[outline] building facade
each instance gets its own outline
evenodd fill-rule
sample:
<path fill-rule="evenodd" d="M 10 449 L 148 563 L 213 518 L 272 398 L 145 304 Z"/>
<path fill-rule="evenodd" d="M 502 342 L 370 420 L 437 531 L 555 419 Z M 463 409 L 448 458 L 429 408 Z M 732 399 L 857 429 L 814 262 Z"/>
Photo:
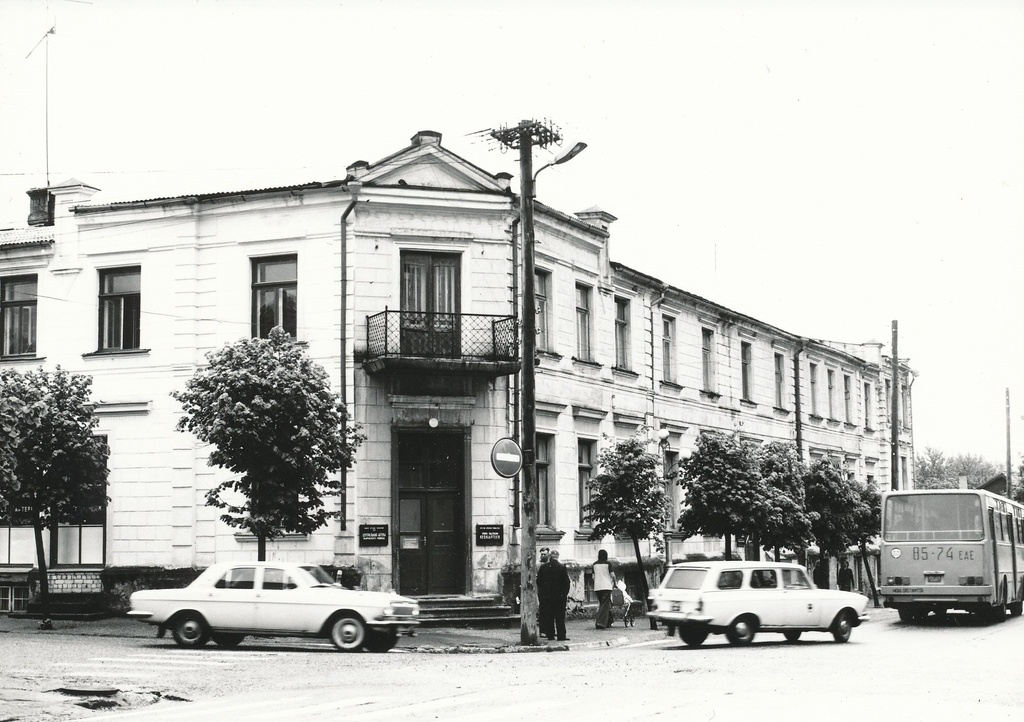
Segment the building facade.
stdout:
<path fill-rule="evenodd" d="M 227 472 L 208 465 L 209 449 L 174 427 L 181 410 L 171 396 L 205 363 L 205 354 L 242 337 L 263 336 L 279 324 L 324 368 L 365 436 L 336 507 L 342 518 L 311 535 L 288 535 L 268 543 L 268 556 L 360 569 L 364 587 L 420 595 L 500 593 L 503 571 L 518 565 L 518 483 L 494 472 L 489 455 L 496 440 L 519 435 L 519 375 L 522 362 L 536 363 L 539 503 L 538 546 L 558 547 L 564 559 L 588 564 L 601 546 L 628 559 L 633 552 L 612 539 L 592 542 L 581 513 L 600 450 L 615 439 L 642 433 L 670 467 L 687 455 L 702 432 L 735 432 L 755 441 L 796 441 L 809 461 L 826 454 L 841 458 L 850 477 L 888 488 L 890 477 L 889 399 L 894 392 L 904 397 L 900 434 L 901 484 L 912 485 L 911 370 L 903 365 L 896 384 L 880 345 L 842 347 L 799 337 L 612 261 L 607 252 L 614 216 L 596 207 L 572 215 L 536 204 L 537 359 L 520 359 L 518 334 L 522 281 L 517 199 L 506 174 L 490 174 L 443 148 L 440 133 L 421 131 L 405 148 L 375 163 L 353 162 L 342 180 L 283 187 L 101 204 L 90 201 L 97 190 L 75 179 L 32 192 L 28 227 L 0 231 L 3 343 L 0 367 L 63 369 L 92 376 L 99 429 L 110 447 L 108 502 L 105 513 L 85 523 L 61 527 L 52 543 L 51 582 L 74 590 L 99 585 L 102 571 L 114 568 L 195 568 L 256 555 L 256 540 L 221 523 L 203 499 Z M 31 530 L 15 509 L 0 524 L 0 611 L 23 606 L 35 557 Z M 718 550 L 719 540 L 672 538 L 670 556 Z"/>

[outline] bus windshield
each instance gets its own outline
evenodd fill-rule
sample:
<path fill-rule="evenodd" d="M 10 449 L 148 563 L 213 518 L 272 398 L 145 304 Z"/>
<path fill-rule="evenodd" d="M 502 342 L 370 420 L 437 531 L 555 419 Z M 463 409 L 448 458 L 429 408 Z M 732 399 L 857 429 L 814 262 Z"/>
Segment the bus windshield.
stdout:
<path fill-rule="evenodd" d="M 888 496 L 883 513 L 884 540 L 889 541 L 975 541 L 984 539 L 982 507 L 980 499 L 976 494 L 923 494 Z"/>

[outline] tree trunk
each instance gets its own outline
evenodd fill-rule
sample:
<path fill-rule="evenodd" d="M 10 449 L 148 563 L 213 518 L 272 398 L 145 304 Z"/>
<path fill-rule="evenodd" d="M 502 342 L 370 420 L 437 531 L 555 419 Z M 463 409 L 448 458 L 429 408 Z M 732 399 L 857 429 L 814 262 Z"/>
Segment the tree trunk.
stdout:
<path fill-rule="evenodd" d="M 646 573 L 639 545 L 639 540 L 637 536 L 633 536 L 632 539 L 636 558 L 640 569 L 641 591 L 645 612 L 648 612 L 649 586 L 647 580 Z M 657 620 L 652 616 L 648 615 L 651 630 L 658 630 Z"/>
<path fill-rule="evenodd" d="M 724 537 L 725 546 L 724 549 L 724 560 L 731 560 L 732 548 L 732 535 L 727 533 Z"/>
<path fill-rule="evenodd" d="M 266 561 L 266 537 L 263 535 L 257 535 L 257 545 L 258 557 L 257 561 Z"/>
<path fill-rule="evenodd" d="M 38 567 L 40 576 L 40 604 L 43 621 L 40 628 L 49 628 L 43 626 L 49 622 L 50 612 L 50 606 L 48 582 L 48 573 L 45 553 L 42 536 L 42 524 L 37 512 L 33 521 L 33 525 Z"/>
<path fill-rule="evenodd" d="M 869 558 L 866 544 L 862 539 L 860 546 L 862 557 L 861 557 L 868 580 L 874 607 L 878 609 L 879 603 L 878 594 L 870 567 Z"/>

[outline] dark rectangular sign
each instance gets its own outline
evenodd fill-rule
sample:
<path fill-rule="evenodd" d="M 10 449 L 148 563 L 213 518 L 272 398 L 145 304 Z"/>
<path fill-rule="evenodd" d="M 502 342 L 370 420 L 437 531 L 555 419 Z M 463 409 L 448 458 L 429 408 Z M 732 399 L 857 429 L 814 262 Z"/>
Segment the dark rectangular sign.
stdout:
<path fill-rule="evenodd" d="M 503 534 L 504 526 L 499 524 L 495 525 L 477 524 L 475 528 L 476 530 L 476 546 L 503 546 Z"/>
<path fill-rule="evenodd" d="M 387 524 L 361 524 L 358 529 L 359 533 L 359 542 L 360 546 L 387 546 L 389 542 L 388 538 L 389 528 Z"/>

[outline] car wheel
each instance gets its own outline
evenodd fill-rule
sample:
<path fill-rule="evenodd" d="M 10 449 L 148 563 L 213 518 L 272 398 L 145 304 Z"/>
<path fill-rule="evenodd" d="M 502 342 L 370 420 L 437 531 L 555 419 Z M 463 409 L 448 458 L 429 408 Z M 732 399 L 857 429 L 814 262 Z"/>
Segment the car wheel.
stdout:
<path fill-rule="evenodd" d="M 342 651 L 349 652 L 361 649 L 366 640 L 367 633 L 366 628 L 361 618 L 352 613 L 345 613 L 338 616 L 330 625 L 330 637 L 335 646 Z"/>
<path fill-rule="evenodd" d="M 707 638 L 708 634 L 707 630 L 683 627 L 679 627 L 679 631 L 680 637 L 687 646 L 700 646 Z"/>
<path fill-rule="evenodd" d="M 205 622 L 199 614 L 192 612 L 187 612 L 179 615 L 172 627 L 172 635 L 175 641 L 179 646 L 187 648 L 194 648 L 202 646 L 208 641 L 209 635 Z"/>
<path fill-rule="evenodd" d="M 244 635 L 235 633 L 213 633 L 211 637 L 213 641 L 217 646 L 227 648 L 233 648 L 238 646 L 244 639 Z"/>
<path fill-rule="evenodd" d="M 913 609 L 905 608 L 898 608 L 898 614 L 900 621 L 910 623 L 917 621 L 917 616 Z"/>
<path fill-rule="evenodd" d="M 785 631 L 784 634 L 785 639 L 790 642 L 796 642 L 800 639 L 802 632 L 800 631 Z"/>
<path fill-rule="evenodd" d="M 842 610 L 834 621 L 831 629 L 835 642 L 840 643 L 846 643 L 850 638 L 854 624 L 854 617 L 852 611 L 848 610 Z"/>
<path fill-rule="evenodd" d="M 737 646 L 745 646 L 751 643 L 757 631 L 757 619 L 750 615 L 744 615 L 735 620 L 726 631 L 727 638 L 730 643 Z"/>
<path fill-rule="evenodd" d="M 368 651 L 372 653 L 384 653 L 395 647 L 398 641 L 398 637 L 397 633 L 391 630 L 380 631 L 368 630 L 366 634 L 366 639 L 363 646 Z"/>

